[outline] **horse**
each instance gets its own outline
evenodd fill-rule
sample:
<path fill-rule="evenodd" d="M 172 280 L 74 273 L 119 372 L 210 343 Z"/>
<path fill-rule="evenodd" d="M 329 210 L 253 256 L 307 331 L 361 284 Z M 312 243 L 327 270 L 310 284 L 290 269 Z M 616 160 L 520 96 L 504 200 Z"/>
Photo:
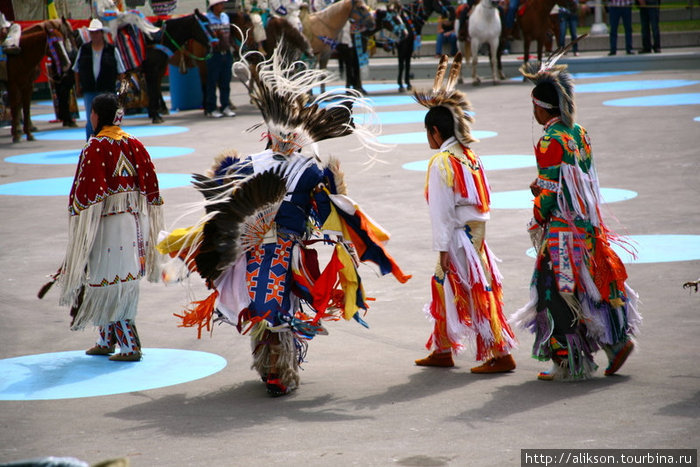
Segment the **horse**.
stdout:
<path fill-rule="evenodd" d="M 23 114 L 23 131 L 28 141 L 34 141 L 30 112 L 31 100 L 33 89 L 33 82 L 39 71 L 38 67 L 42 59 L 47 53 L 57 60 L 63 70 L 69 70 L 71 65 L 64 44 L 64 31 L 69 31 L 70 27 L 65 20 L 47 20 L 23 30 L 20 39 L 20 54 L 8 56 L 8 93 L 12 122 L 11 130 L 13 143 L 21 141 L 20 122 L 20 110 Z"/>
<path fill-rule="evenodd" d="M 206 48 L 205 56 L 187 55 L 191 58 L 201 61 L 206 60 L 206 56 L 210 53 L 215 40 L 207 18 L 196 8 L 193 14 L 163 21 L 159 35 L 156 39 L 149 41 L 145 58 L 141 65 L 145 76 L 148 98 L 148 115 L 154 124 L 164 122 L 160 114 L 163 103 L 161 84 L 169 60 L 177 52 L 188 55 L 185 47 L 188 41 L 193 40 Z"/>
<path fill-rule="evenodd" d="M 364 61 L 368 60 L 366 51 L 367 47 L 368 39 L 378 33 L 385 30 L 392 34 L 395 38 L 400 39 L 404 37 L 408 34 L 407 30 L 400 17 L 396 12 L 383 9 L 378 9 L 373 12 L 375 23 L 375 27 L 367 30 L 361 33 L 352 34 L 350 39 L 354 42 L 353 46 L 346 44 L 340 44 L 337 49 L 338 55 L 342 69 L 344 70 L 346 79 L 346 87 L 355 89 L 364 95 L 368 95 L 366 91 L 362 86 L 361 71 L 360 69 Z M 393 50 L 397 41 L 388 37 L 384 37 L 378 40 L 383 42 L 383 47 L 387 50 Z"/>
<path fill-rule="evenodd" d="M 474 86 L 479 85 L 481 81 L 477 73 L 477 68 L 480 46 L 484 43 L 489 44 L 490 54 L 490 62 L 492 70 L 493 84 L 497 84 L 499 79 L 505 79 L 502 69 L 500 40 L 502 30 L 500 17 L 498 8 L 499 0 L 481 0 L 473 9 L 469 17 L 468 23 L 469 31 L 469 41 L 470 45 L 466 60 L 471 56 L 472 72 L 472 82 Z"/>
<path fill-rule="evenodd" d="M 398 12 L 407 28 L 408 35 L 398 42 L 397 52 L 399 64 L 397 81 L 400 93 L 412 89 L 410 82 L 410 67 L 416 43 L 416 39 L 420 37 L 424 24 L 431 15 L 436 12 L 451 19 L 455 19 L 455 11 L 448 0 L 414 0 L 410 5 L 403 6 L 398 2 L 390 4 L 389 9 Z M 404 90 L 403 83 L 407 84 Z"/>
<path fill-rule="evenodd" d="M 523 63 L 526 64 L 529 59 L 529 50 L 530 44 L 533 40 L 537 41 L 537 53 L 538 61 L 542 62 L 543 49 L 547 39 L 547 33 L 550 29 L 550 12 L 555 4 L 575 12 L 575 5 L 573 0 L 528 0 L 526 4 L 522 7 L 523 11 L 517 17 L 517 22 L 522 34 L 524 53 Z"/>
<path fill-rule="evenodd" d="M 375 37 L 375 43 L 382 46 L 387 51 L 394 51 L 400 41 L 408 36 L 408 30 L 399 13 L 393 10 L 379 8 L 374 11 L 375 27 L 373 30 L 367 31 L 364 34 L 368 36 L 375 36 L 379 33 L 380 37 Z M 392 37 L 386 37 L 383 32 L 387 30 Z"/>
<path fill-rule="evenodd" d="M 350 20 L 356 28 L 356 32 L 374 28 L 374 18 L 364 0 L 341 0 L 338 2 L 330 5 L 323 10 L 316 13 L 310 14 L 307 7 L 302 8 L 300 15 L 303 27 L 303 32 L 309 42 L 320 69 L 326 69 L 333 48 L 337 43 L 337 39 L 346 22 Z M 321 84 L 321 92 L 325 92 L 325 85 Z"/>

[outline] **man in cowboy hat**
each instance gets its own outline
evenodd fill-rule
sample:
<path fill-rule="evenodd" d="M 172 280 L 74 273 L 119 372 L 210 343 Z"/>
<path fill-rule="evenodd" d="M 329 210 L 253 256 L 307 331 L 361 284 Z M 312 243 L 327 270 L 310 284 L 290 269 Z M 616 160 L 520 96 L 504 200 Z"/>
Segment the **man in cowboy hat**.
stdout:
<path fill-rule="evenodd" d="M 115 92 L 118 79 L 126 71 L 118 49 L 113 45 L 105 41 L 103 25 L 99 19 L 92 19 L 87 29 L 90 36 L 90 42 L 83 44 L 79 50 L 73 69 L 76 79 L 76 95 L 83 96 L 86 115 L 90 115 L 92 101 L 96 95 L 105 92 Z M 88 117 L 86 124 L 86 140 L 90 138 L 93 131 L 92 125 Z"/>

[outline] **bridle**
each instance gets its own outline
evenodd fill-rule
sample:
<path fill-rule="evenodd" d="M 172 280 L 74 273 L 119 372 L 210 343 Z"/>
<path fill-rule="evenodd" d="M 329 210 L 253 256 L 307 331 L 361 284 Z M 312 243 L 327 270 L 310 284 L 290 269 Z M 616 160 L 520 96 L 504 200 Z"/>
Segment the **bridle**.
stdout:
<path fill-rule="evenodd" d="M 177 42 L 167 30 L 167 22 L 164 22 L 162 28 L 163 36 L 168 38 L 177 51 L 181 52 L 186 56 L 194 60 L 205 61 L 212 57 L 213 53 L 213 46 L 219 42 L 218 38 L 214 37 L 209 33 L 208 22 L 201 20 L 198 15 L 194 14 L 192 15 L 197 22 L 207 39 L 209 47 L 209 52 L 203 57 L 196 56 L 179 44 Z M 169 48 L 162 46 L 162 44 L 157 45 L 161 45 L 158 49 L 166 53 L 170 58 L 173 54 Z"/>

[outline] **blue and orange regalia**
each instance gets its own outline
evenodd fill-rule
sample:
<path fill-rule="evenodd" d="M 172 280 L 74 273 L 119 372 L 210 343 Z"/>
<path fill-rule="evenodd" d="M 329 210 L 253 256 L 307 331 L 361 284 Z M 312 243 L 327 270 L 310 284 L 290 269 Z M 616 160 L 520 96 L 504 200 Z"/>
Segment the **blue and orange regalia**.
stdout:
<path fill-rule="evenodd" d="M 232 153 L 218 157 L 208 174 L 195 176 L 197 189 L 204 195 L 206 214 L 193 228 L 174 230 L 160 245 L 161 252 L 177 256 L 203 277 L 213 292 L 207 299 L 197 302 L 181 316 L 184 325 L 209 329 L 212 319 L 231 324 L 241 333 L 251 335 L 254 367 L 273 396 L 286 394 L 299 385 L 299 364 L 304 360 L 308 341 L 318 334 L 328 334 L 322 322 L 342 318 L 366 325 L 363 316 L 368 307 L 366 294 L 357 267 L 360 262 L 373 262 L 382 274 L 393 274 L 401 283 L 409 280 L 384 248 L 389 235 L 348 197 L 338 161 L 334 159 L 323 165 L 317 157 L 304 154 L 301 149 L 315 141 L 354 133 L 352 114 L 347 102 L 323 107 L 307 102 L 307 90 L 326 77 L 313 70 L 287 74 L 277 55 L 258 66 L 253 95 L 267 125 L 269 146 L 265 151 L 245 157 Z M 317 248 L 325 246 L 332 250 L 327 265 L 320 267 Z"/>

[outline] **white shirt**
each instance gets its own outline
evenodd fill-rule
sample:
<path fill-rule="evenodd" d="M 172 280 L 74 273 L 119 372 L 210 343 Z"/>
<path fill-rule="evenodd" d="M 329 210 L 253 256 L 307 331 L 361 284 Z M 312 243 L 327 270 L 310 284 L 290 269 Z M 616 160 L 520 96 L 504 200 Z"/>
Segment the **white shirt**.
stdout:
<path fill-rule="evenodd" d="M 444 175 L 441 171 L 440 164 L 435 163 L 429 168 L 428 191 L 428 200 L 433 236 L 433 250 L 438 251 L 449 251 L 448 245 L 455 236 L 456 230 L 462 229 L 465 224 L 470 221 L 480 221 L 484 222 L 490 219 L 490 212 L 481 212 L 473 202 L 466 199 L 446 185 Z M 440 152 L 450 149 L 450 152 L 462 151 L 462 147 L 454 136 L 443 142 L 440 148 Z M 467 168 L 467 176 L 471 175 Z"/>

